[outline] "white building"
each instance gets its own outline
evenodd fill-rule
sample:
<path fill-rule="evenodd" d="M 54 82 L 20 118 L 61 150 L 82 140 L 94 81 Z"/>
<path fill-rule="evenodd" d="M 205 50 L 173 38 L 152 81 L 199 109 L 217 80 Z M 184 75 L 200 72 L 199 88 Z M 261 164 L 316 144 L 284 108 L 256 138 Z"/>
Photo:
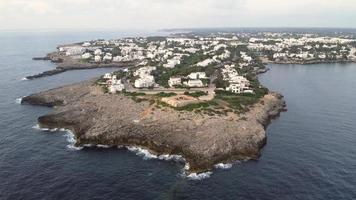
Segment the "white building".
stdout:
<path fill-rule="evenodd" d="M 111 85 L 109 85 L 109 89 L 108 87 L 110 93 L 114 93 L 123 91 L 125 88 L 124 84 L 122 84 L 121 80 L 115 80 L 117 81 L 112 81 Z"/>
<path fill-rule="evenodd" d="M 251 62 L 253 60 L 252 57 L 249 56 L 245 53 L 247 52 L 241 52 L 241 57 L 244 61 L 249 62 Z"/>
<path fill-rule="evenodd" d="M 66 51 L 66 55 L 68 56 L 81 55 L 86 51 L 86 49 L 80 46 L 70 46 L 72 47 L 67 47 Z"/>
<path fill-rule="evenodd" d="M 101 56 L 97 55 L 94 57 L 94 61 L 97 62 L 101 62 L 102 58 L 101 60 Z"/>
<path fill-rule="evenodd" d="M 114 57 L 113 58 L 113 62 L 120 62 L 122 60 L 121 57 L 122 56 L 116 56 Z"/>
<path fill-rule="evenodd" d="M 349 56 L 349 58 L 353 59 L 351 58 L 356 58 L 356 48 L 351 48 Z"/>
<path fill-rule="evenodd" d="M 232 83 L 229 85 L 230 86 L 226 88 L 226 90 L 234 93 L 253 93 L 253 91 L 249 89 L 249 87 L 243 83 Z"/>
<path fill-rule="evenodd" d="M 245 93 L 245 91 L 249 93 L 254 93 L 253 92 L 253 91 L 251 92 L 250 87 L 249 89 L 250 83 L 245 77 L 241 76 L 233 76 L 235 77 L 230 77 L 230 83 L 229 87 L 226 88 L 227 91 L 230 91 L 234 93 Z"/>
<path fill-rule="evenodd" d="M 180 60 L 180 58 L 179 57 L 175 57 L 166 61 L 168 62 L 162 66 L 166 67 L 164 68 L 173 68 L 177 65 L 181 63 Z"/>
<path fill-rule="evenodd" d="M 156 67 L 152 67 L 148 66 L 146 67 L 142 67 L 138 69 L 134 72 L 134 76 L 138 76 L 143 77 L 147 75 L 150 75 L 152 71 L 156 70 Z"/>
<path fill-rule="evenodd" d="M 194 88 L 195 87 L 204 87 L 204 85 L 202 81 L 198 79 L 194 80 L 189 80 L 186 82 L 184 82 L 184 86 L 185 84 L 186 86 Z"/>
<path fill-rule="evenodd" d="M 106 79 L 111 79 L 112 78 L 112 74 L 111 73 L 108 73 L 104 74 L 103 78 Z"/>
<path fill-rule="evenodd" d="M 97 49 L 94 51 L 94 55 L 102 55 L 103 53 L 101 49 Z"/>
<path fill-rule="evenodd" d="M 216 45 L 214 48 L 214 51 L 217 51 L 222 48 L 227 48 L 227 45 L 225 44 L 218 44 L 220 45 Z"/>
<path fill-rule="evenodd" d="M 172 87 L 177 86 L 182 84 L 182 81 L 180 77 L 171 77 L 168 81 L 169 86 Z"/>
<path fill-rule="evenodd" d="M 80 57 L 83 59 L 88 59 L 92 58 L 92 54 L 90 53 L 85 53 Z"/>
<path fill-rule="evenodd" d="M 215 62 L 215 60 L 211 59 L 207 59 L 205 60 L 198 63 L 197 62 L 197 66 L 205 67 Z"/>
<path fill-rule="evenodd" d="M 240 84 L 234 83 L 233 83 L 229 85 L 230 86 L 226 88 L 226 90 L 234 93 L 242 93 L 243 90 Z"/>
<path fill-rule="evenodd" d="M 112 59 L 112 54 L 110 53 L 106 53 L 104 57 L 103 58 L 104 61 L 111 61 Z"/>
<path fill-rule="evenodd" d="M 273 56 L 274 59 L 282 59 L 286 58 L 287 54 L 285 53 L 275 53 Z"/>
<path fill-rule="evenodd" d="M 81 45 L 84 47 L 88 47 L 91 46 L 91 43 L 89 42 L 85 42 Z"/>
<path fill-rule="evenodd" d="M 188 75 L 189 80 L 190 79 L 206 79 L 207 77 L 206 78 L 206 73 L 204 72 L 194 72 Z"/>
<path fill-rule="evenodd" d="M 140 79 L 135 80 L 134 86 L 137 88 L 145 88 L 154 87 L 155 83 L 155 80 L 153 76 L 151 75 L 147 75 L 145 76 L 138 78 Z"/>
<path fill-rule="evenodd" d="M 229 58 L 231 56 L 231 52 L 227 50 L 225 50 L 223 54 L 216 56 L 220 59 L 223 60 Z"/>

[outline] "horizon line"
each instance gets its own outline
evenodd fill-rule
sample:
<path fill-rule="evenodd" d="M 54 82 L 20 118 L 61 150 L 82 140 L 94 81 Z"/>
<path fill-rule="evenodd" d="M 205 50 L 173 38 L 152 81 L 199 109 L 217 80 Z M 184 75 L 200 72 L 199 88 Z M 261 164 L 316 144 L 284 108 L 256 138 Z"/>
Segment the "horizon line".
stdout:
<path fill-rule="evenodd" d="M 225 27 L 194 27 L 160 28 L 106 28 L 81 28 L 83 29 L 77 28 L 49 28 L 27 29 L 0 29 L 0 32 L 51 32 L 60 31 L 64 32 L 69 31 L 84 32 L 89 31 L 96 32 L 105 31 L 103 32 L 112 31 L 159 31 L 157 32 L 162 31 L 166 32 L 166 31 L 189 30 L 194 30 L 225 29 L 320 29 L 318 30 L 327 29 L 337 29 L 352 30 L 356 30 L 356 27 L 340 27 L 312 26 L 304 26 L 306 27 L 298 26 L 240 26 L 242 27 L 236 26 L 227 26 Z"/>

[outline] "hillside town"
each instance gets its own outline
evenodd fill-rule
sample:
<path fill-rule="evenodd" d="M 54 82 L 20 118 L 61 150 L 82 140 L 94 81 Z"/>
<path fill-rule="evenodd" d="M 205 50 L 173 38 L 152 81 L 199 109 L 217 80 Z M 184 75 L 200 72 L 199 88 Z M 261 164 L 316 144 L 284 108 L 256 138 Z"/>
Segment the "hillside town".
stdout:
<path fill-rule="evenodd" d="M 187 94 L 191 91 L 202 93 L 196 99 L 197 103 L 215 100 L 217 96 L 226 101 L 231 101 L 227 96 L 232 95 L 253 98 L 259 98 L 267 92 L 258 82 L 256 75 L 266 71 L 266 64 L 271 63 L 302 64 L 336 62 L 356 62 L 356 41 L 353 37 L 320 36 L 316 34 L 294 34 L 262 32 L 264 33 L 211 33 L 207 35 L 201 34 L 178 34 L 167 37 L 127 38 L 115 40 L 98 40 L 62 46 L 58 48 L 58 53 L 80 62 L 91 64 L 96 63 L 121 63 L 134 61 L 137 65 L 115 72 L 106 74 L 97 82 L 110 93 L 124 92 L 129 93 L 157 94 L 168 93 L 173 94 L 175 101 L 187 99 Z M 173 102 L 174 107 L 181 104 Z M 172 102 L 172 99 L 166 101 Z"/>

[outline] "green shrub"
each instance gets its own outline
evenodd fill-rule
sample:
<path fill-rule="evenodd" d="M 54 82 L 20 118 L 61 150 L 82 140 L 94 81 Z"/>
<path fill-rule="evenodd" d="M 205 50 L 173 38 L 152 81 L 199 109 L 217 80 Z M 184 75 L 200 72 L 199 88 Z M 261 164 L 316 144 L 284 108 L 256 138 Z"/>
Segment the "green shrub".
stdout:
<path fill-rule="evenodd" d="M 185 95 L 194 97 L 198 98 L 196 97 L 206 96 L 207 94 L 207 92 L 202 91 L 190 92 L 192 93 L 185 91 L 187 92 L 184 92 Z"/>
<path fill-rule="evenodd" d="M 160 97 L 170 97 L 178 95 L 177 94 L 172 92 L 170 93 L 161 92 L 157 94 L 155 94 L 155 96 Z"/>

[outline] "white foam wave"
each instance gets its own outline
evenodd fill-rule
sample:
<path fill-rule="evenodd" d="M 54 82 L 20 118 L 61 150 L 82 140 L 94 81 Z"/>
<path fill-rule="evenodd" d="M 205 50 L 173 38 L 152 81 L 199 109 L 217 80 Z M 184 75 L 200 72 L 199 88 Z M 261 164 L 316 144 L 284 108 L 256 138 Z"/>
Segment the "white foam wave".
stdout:
<path fill-rule="evenodd" d="M 95 146 L 98 148 L 103 148 L 108 149 L 106 148 L 110 148 L 113 146 L 107 145 L 105 145 L 99 144 Z"/>
<path fill-rule="evenodd" d="M 229 164 L 219 163 L 214 166 L 214 167 L 218 169 L 228 169 L 232 168 L 232 164 L 228 163 Z"/>
<path fill-rule="evenodd" d="M 81 150 L 85 147 L 81 146 L 75 146 L 76 142 L 75 136 L 70 130 L 66 129 L 65 128 L 66 134 L 64 135 L 66 138 L 66 140 L 70 143 L 67 146 L 68 149 L 73 150 Z"/>
<path fill-rule="evenodd" d="M 16 104 L 21 104 L 22 102 L 23 96 L 22 98 L 18 98 L 15 100 Z"/>
<path fill-rule="evenodd" d="M 185 158 L 184 160 L 183 156 L 179 155 L 175 155 L 163 154 L 164 155 L 159 155 L 158 158 L 160 160 L 171 161 L 171 160 L 179 162 L 185 162 Z"/>
<path fill-rule="evenodd" d="M 40 127 L 38 124 L 32 127 L 33 128 L 37 130 L 50 132 L 61 131 L 68 131 L 65 129 L 61 129 L 55 128 L 51 129 L 47 128 L 44 128 Z"/>
<path fill-rule="evenodd" d="M 85 147 L 80 146 L 76 146 L 71 144 L 69 144 L 65 147 L 68 147 L 66 148 L 70 150 L 74 150 L 78 151 L 83 149 Z"/>
<path fill-rule="evenodd" d="M 152 154 L 147 150 L 139 147 L 133 146 L 128 146 L 127 148 L 128 150 L 133 152 L 137 154 L 135 155 L 142 156 L 143 156 L 144 159 L 156 159 L 159 157 L 156 155 Z"/>
<path fill-rule="evenodd" d="M 20 80 L 24 81 L 29 80 L 25 77 Z"/>
<path fill-rule="evenodd" d="M 74 134 L 70 131 L 66 131 L 68 132 L 64 135 L 66 138 L 67 142 L 71 143 L 75 143 L 76 141 Z"/>
<path fill-rule="evenodd" d="M 136 155 L 141 156 L 146 160 L 151 159 L 155 159 L 167 161 L 185 162 L 185 159 L 180 155 L 172 155 L 168 154 L 156 155 L 152 153 L 148 150 L 140 147 L 134 146 L 127 146 L 126 148 L 130 151 L 136 153 Z M 118 148 L 122 148 L 124 146 L 118 146 Z"/>
<path fill-rule="evenodd" d="M 36 125 L 31 128 L 33 128 L 37 130 L 49 132 L 53 132 L 57 131 L 66 132 L 64 135 L 64 136 L 69 144 L 66 147 L 71 150 L 80 150 L 84 148 L 83 146 L 77 147 L 79 146 L 75 146 L 76 142 L 75 135 L 69 129 L 61 128 L 54 128 L 52 129 L 39 127 L 41 126 L 38 124 L 36 124 Z"/>
<path fill-rule="evenodd" d="M 207 171 L 209 172 L 199 173 L 192 173 L 188 175 L 187 176 L 188 179 L 193 180 L 202 180 L 210 177 L 212 173 L 213 172 Z"/>
<path fill-rule="evenodd" d="M 190 164 L 188 163 L 186 163 L 184 167 L 184 170 L 188 171 L 190 168 Z"/>
<path fill-rule="evenodd" d="M 46 128 L 42 128 L 38 125 L 40 124 L 37 124 L 31 128 L 42 131 L 48 131 L 51 129 Z"/>

